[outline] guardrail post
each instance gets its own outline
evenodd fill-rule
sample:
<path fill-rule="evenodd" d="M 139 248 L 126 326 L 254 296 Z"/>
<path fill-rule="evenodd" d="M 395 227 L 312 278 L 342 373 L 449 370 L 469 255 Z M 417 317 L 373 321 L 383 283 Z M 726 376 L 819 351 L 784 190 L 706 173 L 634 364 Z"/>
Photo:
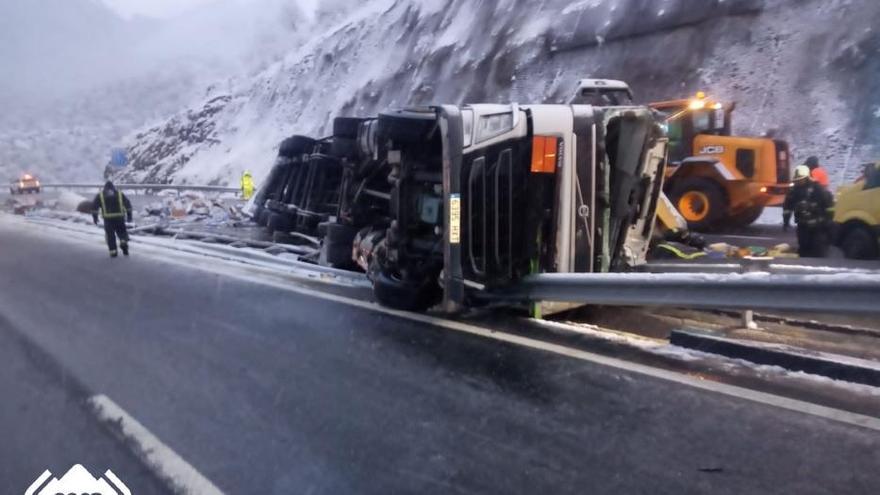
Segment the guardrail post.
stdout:
<path fill-rule="evenodd" d="M 742 267 L 742 273 L 761 272 L 770 272 L 769 265 L 773 258 L 765 257 L 745 257 Z M 744 329 L 753 330 L 759 329 L 759 327 L 754 320 L 754 311 L 750 309 L 741 311 L 741 321 Z"/>
<path fill-rule="evenodd" d="M 742 315 L 742 320 L 743 328 L 751 330 L 756 330 L 760 327 L 755 323 L 754 318 L 754 314 L 753 310 L 743 310 Z"/>

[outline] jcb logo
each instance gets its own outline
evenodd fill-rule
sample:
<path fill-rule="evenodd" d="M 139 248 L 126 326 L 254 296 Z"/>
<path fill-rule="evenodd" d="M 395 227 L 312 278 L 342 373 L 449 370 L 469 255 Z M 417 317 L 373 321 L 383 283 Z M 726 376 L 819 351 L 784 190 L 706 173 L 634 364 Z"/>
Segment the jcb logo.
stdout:
<path fill-rule="evenodd" d="M 699 154 L 705 155 L 722 154 L 725 152 L 725 147 L 718 145 L 708 145 L 701 149 Z"/>

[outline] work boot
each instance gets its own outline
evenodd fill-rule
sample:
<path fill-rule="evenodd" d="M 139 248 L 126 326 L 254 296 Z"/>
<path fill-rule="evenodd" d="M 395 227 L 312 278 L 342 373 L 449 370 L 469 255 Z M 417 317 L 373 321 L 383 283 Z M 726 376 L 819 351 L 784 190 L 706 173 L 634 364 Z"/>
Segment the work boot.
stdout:
<path fill-rule="evenodd" d="M 122 245 L 121 243 L 121 248 L 124 255 L 125 256 L 129 256 L 129 250 L 128 245 L 127 243 L 123 243 Z"/>
<path fill-rule="evenodd" d="M 118 256 L 118 252 L 115 250 L 111 250 L 110 253 L 109 252 L 111 258 L 116 258 Z"/>

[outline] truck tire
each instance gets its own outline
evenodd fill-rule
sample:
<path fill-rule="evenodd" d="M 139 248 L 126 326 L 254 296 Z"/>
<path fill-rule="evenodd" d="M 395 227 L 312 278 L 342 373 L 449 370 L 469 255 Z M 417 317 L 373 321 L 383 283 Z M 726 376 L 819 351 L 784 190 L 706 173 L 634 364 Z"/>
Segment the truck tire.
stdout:
<path fill-rule="evenodd" d="M 271 232 L 291 232 L 294 227 L 294 219 L 289 215 L 281 213 L 270 212 L 267 224 L 267 229 Z"/>
<path fill-rule="evenodd" d="M 878 252 L 879 252 L 877 236 L 873 234 L 869 228 L 862 225 L 851 225 L 846 227 L 841 242 L 841 248 L 846 258 L 858 260 L 872 260 L 878 258 Z"/>
<path fill-rule="evenodd" d="M 261 207 L 257 212 L 254 218 L 257 224 L 263 227 L 268 227 L 268 220 L 271 212 L 263 207 Z"/>
<path fill-rule="evenodd" d="M 356 158 L 359 153 L 359 148 L 357 140 L 353 139 L 334 137 L 331 144 L 331 154 L 336 157 Z"/>
<path fill-rule="evenodd" d="M 357 231 L 356 227 L 334 223 L 324 223 L 318 226 L 319 232 L 323 231 L 323 239 L 318 260 L 319 265 L 345 269 L 354 267 L 353 253 L 354 241 Z"/>
<path fill-rule="evenodd" d="M 737 214 L 730 217 L 730 221 L 733 226 L 740 227 L 745 227 L 750 225 L 756 221 L 760 217 L 764 210 L 764 206 L 753 206 Z"/>
<path fill-rule="evenodd" d="M 299 155 L 311 151 L 317 141 L 307 136 L 295 135 L 283 140 L 279 148 L 279 156 L 289 158 L 293 158 Z"/>
<path fill-rule="evenodd" d="M 436 113 L 430 109 L 407 109 L 380 114 L 378 119 L 377 134 L 381 141 L 387 139 L 400 143 L 414 143 L 422 141 L 437 124 Z"/>
<path fill-rule="evenodd" d="M 697 231 L 707 231 L 717 227 L 726 214 L 728 207 L 726 197 L 721 186 L 712 180 L 698 177 L 684 178 L 672 187 L 671 200 L 675 206 L 688 223 L 689 229 Z"/>
<path fill-rule="evenodd" d="M 389 275 L 380 270 L 376 270 L 373 274 L 373 294 L 377 302 L 384 306 L 394 309 L 406 311 L 423 312 L 438 304 L 441 299 L 441 291 L 435 280 L 429 280 L 419 283 L 408 282 Z"/>
<path fill-rule="evenodd" d="M 334 119 L 333 128 L 333 136 L 335 137 L 356 140 L 358 137 L 359 130 L 361 125 L 366 119 L 346 117 L 338 117 Z"/>

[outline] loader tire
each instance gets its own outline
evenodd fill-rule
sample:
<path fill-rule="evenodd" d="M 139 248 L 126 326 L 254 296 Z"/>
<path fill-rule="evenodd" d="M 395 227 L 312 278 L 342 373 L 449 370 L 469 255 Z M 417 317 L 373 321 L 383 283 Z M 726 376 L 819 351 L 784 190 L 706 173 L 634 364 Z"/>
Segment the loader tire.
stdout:
<path fill-rule="evenodd" d="M 709 231 L 717 228 L 725 217 L 728 206 L 726 196 L 720 185 L 709 179 L 694 177 L 683 179 L 673 186 L 670 198 L 675 206 L 688 223 L 689 229 L 697 231 Z"/>
<path fill-rule="evenodd" d="M 764 206 L 754 206 L 730 217 L 730 225 L 737 227 L 745 227 L 750 225 L 756 221 L 760 217 L 764 210 Z"/>

